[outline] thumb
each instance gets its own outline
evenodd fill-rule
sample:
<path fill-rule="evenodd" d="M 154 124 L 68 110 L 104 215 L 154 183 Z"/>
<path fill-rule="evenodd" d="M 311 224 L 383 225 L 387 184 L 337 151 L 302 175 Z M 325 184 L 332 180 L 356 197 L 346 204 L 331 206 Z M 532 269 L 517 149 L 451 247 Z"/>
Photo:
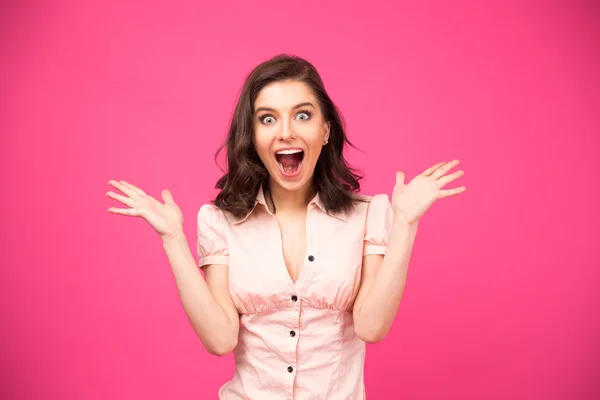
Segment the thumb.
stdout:
<path fill-rule="evenodd" d="M 396 174 L 396 184 L 401 184 L 403 185 L 405 181 L 405 175 L 402 171 L 398 171 Z"/>
<path fill-rule="evenodd" d="M 174 202 L 174 200 L 169 190 L 166 189 L 161 192 L 161 194 L 162 198 L 166 205 L 167 204 L 173 204 Z"/>

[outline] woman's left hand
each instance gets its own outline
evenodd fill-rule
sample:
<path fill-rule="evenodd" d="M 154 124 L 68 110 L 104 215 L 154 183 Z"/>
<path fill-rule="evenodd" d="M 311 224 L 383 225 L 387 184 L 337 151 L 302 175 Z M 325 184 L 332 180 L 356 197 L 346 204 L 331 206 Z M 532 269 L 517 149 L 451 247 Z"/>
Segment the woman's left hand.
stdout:
<path fill-rule="evenodd" d="M 467 189 L 463 186 L 454 189 L 442 190 L 444 186 L 462 176 L 464 172 L 460 170 L 448 175 L 448 171 L 460 163 L 456 160 L 449 162 L 445 162 L 439 163 L 431 167 L 411 180 L 409 184 L 404 184 L 405 174 L 399 170 L 396 175 L 396 182 L 392 197 L 392 206 L 396 214 L 402 214 L 409 224 L 417 222 L 433 204 L 436 200 L 460 194 Z"/>

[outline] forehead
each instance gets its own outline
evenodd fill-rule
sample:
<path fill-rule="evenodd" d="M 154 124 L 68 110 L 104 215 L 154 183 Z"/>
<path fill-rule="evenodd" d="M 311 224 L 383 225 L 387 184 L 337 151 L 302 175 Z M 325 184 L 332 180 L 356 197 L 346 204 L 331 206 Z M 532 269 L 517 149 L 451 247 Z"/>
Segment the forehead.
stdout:
<path fill-rule="evenodd" d="M 274 82 L 264 87 L 257 95 L 254 108 L 263 107 L 267 107 L 277 109 L 288 109 L 293 107 L 297 104 L 304 102 L 311 102 L 316 105 L 316 98 L 310 86 L 303 82 L 295 81 L 283 81 L 279 82 Z"/>

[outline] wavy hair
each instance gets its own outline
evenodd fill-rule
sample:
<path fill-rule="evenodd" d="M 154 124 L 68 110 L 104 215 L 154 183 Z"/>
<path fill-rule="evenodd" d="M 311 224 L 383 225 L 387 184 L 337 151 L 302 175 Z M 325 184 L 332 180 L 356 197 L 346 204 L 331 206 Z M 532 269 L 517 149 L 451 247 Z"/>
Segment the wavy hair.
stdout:
<path fill-rule="evenodd" d="M 350 210 L 356 202 L 362 200 L 357 194 L 361 188 L 359 182 L 362 177 L 358 171 L 350 167 L 344 157 L 343 152 L 345 144 L 355 147 L 347 138 L 344 127 L 344 122 L 337 108 L 325 90 L 322 80 L 315 67 L 304 59 L 292 55 L 280 54 L 261 63 L 249 73 L 241 90 L 225 142 L 215 154 L 215 161 L 223 149 L 226 148 L 227 162 L 227 172 L 217 181 L 216 188 L 220 190 L 214 202 L 217 207 L 237 217 L 244 217 L 254 206 L 256 197 L 261 186 L 264 190 L 266 199 L 271 199 L 269 186 L 268 171 L 260 159 L 253 143 L 254 130 L 253 125 L 255 99 L 261 90 L 270 83 L 289 80 L 302 81 L 312 88 L 325 121 L 330 124 L 330 133 L 328 145 L 324 146 L 315 167 L 313 181 L 322 202 L 327 211 L 337 212 Z"/>

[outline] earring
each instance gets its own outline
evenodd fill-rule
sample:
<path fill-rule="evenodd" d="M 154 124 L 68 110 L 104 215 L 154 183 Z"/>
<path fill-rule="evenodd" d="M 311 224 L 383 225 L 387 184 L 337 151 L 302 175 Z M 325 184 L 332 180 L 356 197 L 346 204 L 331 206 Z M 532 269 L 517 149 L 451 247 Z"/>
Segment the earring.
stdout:
<path fill-rule="evenodd" d="M 328 141 L 328 140 L 327 138 L 324 142 L 324 145 L 327 145 Z"/>

